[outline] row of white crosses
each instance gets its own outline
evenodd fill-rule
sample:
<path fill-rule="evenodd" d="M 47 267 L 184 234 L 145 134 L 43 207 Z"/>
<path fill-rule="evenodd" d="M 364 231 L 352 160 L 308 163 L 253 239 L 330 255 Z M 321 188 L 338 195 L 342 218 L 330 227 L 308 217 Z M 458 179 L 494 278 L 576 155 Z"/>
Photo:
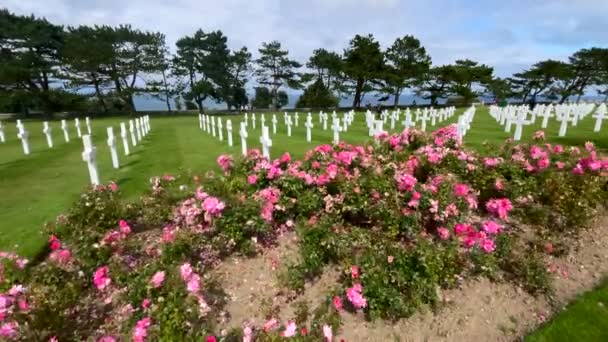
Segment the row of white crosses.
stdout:
<path fill-rule="evenodd" d="M 459 137 L 462 139 L 471 128 L 471 124 L 473 120 L 475 115 L 476 109 L 474 105 L 473 105 L 467 109 L 463 114 L 458 117 L 457 122 L 457 132 Z"/>
<path fill-rule="evenodd" d="M 218 137 L 220 141 L 223 141 L 223 127 L 221 118 L 204 114 L 199 114 L 199 128 L 214 137 Z M 354 110 L 343 114 L 342 122 L 334 111 L 332 115 L 332 129 L 334 133 L 332 141 L 338 144 L 340 132 L 347 131 L 349 126 L 354 122 Z M 247 155 L 247 141 L 248 136 L 247 128 L 251 125 L 254 129 L 256 126 L 256 118 L 255 113 L 251 113 L 251 116 L 246 112 L 241 123 L 239 133 L 241 140 L 242 154 Z M 266 124 L 266 119 L 264 114 L 260 114 L 261 131 L 260 142 L 262 145 L 262 151 L 264 155 L 269 154 L 269 150 L 272 145 L 269 128 Z M 283 119 L 286 129 L 286 133 L 288 137 L 292 137 L 292 125 L 299 127 L 300 114 L 296 112 L 293 116 L 285 111 Z M 314 126 L 312 118 L 312 113 L 309 112 L 304 125 L 306 129 L 306 142 L 312 142 L 312 130 Z M 233 147 L 232 136 L 232 124 L 231 120 L 226 120 L 226 128 L 229 146 Z M 272 126 L 272 131 L 276 136 L 278 119 L 274 113 L 271 120 Z M 327 114 L 322 112 L 319 115 L 324 124 L 324 128 L 327 129 Z"/>
<path fill-rule="evenodd" d="M 566 136 L 569 125 L 577 126 L 578 122 L 594 111 L 594 104 L 581 103 L 581 104 L 538 105 L 532 110 L 526 105 L 510 105 L 502 108 L 495 106 L 490 106 L 490 114 L 500 125 L 504 125 L 505 132 L 510 133 L 512 125 L 516 125 L 513 139 L 517 141 L 521 140 L 523 126 L 535 124 L 538 117 L 542 117 L 541 128 L 547 128 L 550 117 L 560 122 L 560 126 L 558 136 L 562 137 Z M 606 117 L 606 107 L 603 103 L 595 111 L 596 124 L 594 128 L 594 132 L 600 132 L 602 122 Z"/>
<path fill-rule="evenodd" d="M 129 156 L 130 152 L 128 136 L 130 132 L 131 142 L 134 148 L 144 137 L 148 135 L 151 129 L 149 115 L 136 118 L 133 120 L 129 120 L 129 131 L 125 122 L 120 122 L 120 134 L 123 145 L 123 149 L 125 156 Z M 91 133 L 82 135 L 84 150 L 82 154 L 83 161 L 87 162 L 91 184 L 96 185 L 100 184 L 100 180 L 97 165 L 97 161 L 96 148 L 93 144 Z M 113 168 L 118 169 L 120 165 L 118 154 L 117 142 L 117 138 L 114 133 L 113 127 L 107 127 L 107 143 L 110 149 L 111 157 Z"/>

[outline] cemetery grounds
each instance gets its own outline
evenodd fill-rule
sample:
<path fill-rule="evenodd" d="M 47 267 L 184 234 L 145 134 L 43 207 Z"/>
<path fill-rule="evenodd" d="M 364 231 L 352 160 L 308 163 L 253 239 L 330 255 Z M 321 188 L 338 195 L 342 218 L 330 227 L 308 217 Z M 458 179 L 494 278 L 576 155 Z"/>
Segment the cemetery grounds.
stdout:
<path fill-rule="evenodd" d="M 509 340 L 528 332 L 583 290 L 593 286 L 608 270 L 599 260 L 606 260 L 607 237 L 585 236 L 575 243 L 580 246 L 569 257 L 572 262 L 556 253 L 554 265 L 559 269 L 553 273 L 555 291 L 552 297 L 532 296 L 519 288 L 499 281 L 494 283 L 482 278 L 464 283 L 460 289 L 443 291 L 438 295 L 443 306 L 435 313 L 424 311 L 395 324 L 382 321 L 364 322 L 361 312 L 343 316 L 340 334 L 349 342 L 364 337 L 373 340 L 385 340 L 404 335 L 410 340 L 435 339 L 484 338 L 488 340 Z M 43 229 L 43 222 L 52 221 L 78 200 L 88 181 L 86 165 L 82 160 L 82 145 L 70 123 L 71 143 L 63 143 L 59 121 L 51 122 L 56 147 L 48 150 L 40 121 L 23 121 L 30 132 L 32 155 L 23 155 L 13 122 L 6 123 L 7 142 L 1 145 L 0 162 L 0 250 L 12 250 L 37 262 L 48 249 L 48 232 Z M 99 171 L 103 183 L 116 182 L 124 199 L 135 201 L 151 187 L 150 177 L 172 175 L 189 186 L 188 191 L 194 191 L 188 179 L 209 171 L 221 174 L 216 158 L 222 154 L 240 155 L 237 116 L 224 116 L 233 120 L 235 145 L 231 148 L 200 130 L 196 116 L 151 117 L 152 131 L 139 146 L 133 147 L 128 158 L 120 153 L 121 169 L 112 169 L 106 138 L 106 127 L 112 125 L 117 130 L 122 118 L 92 119 L 93 139 L 97 149 Z M 232 257 L 219 270 L 229 277 L 226 288 L 236 299 L 227 305 L 234 322 L 241 326 L 237 318 L 246 319 L 252 310 L 242 309 L 253 303 L 262 309 L 280 290 L 275 283 L 280 270 L 294 257 L 295 235 L 292 231 L 278 241 L 278 247 L 253 258 Z M 585 296 L 557 319 L 555 323 L 529 337 L 533 341 L 558 340 L 570 336 L 567 332 L 577 331 L 577 339 L 589 333 L 590 339 L 605 336 L 599 328 L 608 326 L 608 316 L 600 303 L 607 302 L 607 291 L 604 287 Z M 323 131 L 315 115 L 311 144 L 305 141 L 305 115 L 300 116 L 299 127 L 293 127 L 292 137 L 287 137 L 280 113 L 279 133 L 272 137 L 271 158 L 280 158 L 286 151 L 295 159 L 301 159 L 313 147 L 331 142 L 332 130 Z M 482 152 L 489 149 L 488 144 L 498 145 L 511 136 L 490 117 L 485 107 L 479 107 L 465 142 L 466 147 Z M 300 310 L 289 305 L 305 299 L 316 304 L 325 299 L 322 293 L 344 275 L 342 271 L 347 265 L 336 265 L 318 279 L 306 285 L 306 291 L 279 295 L 287 312 L 280 313 L 285 317 L 296 316 Z M 576 127 L 570 127 L 566 137 L 557 137 L 559 124 L 553 119 L 545 131 L 548 141 L 555 144 L 583 146 L 586 141 L 593 141 L 601 154 L 608 146 L 608 136 L 604 131 L 597 135 L 591 134 L 594 120 L 588 117 Z M 341 133 L 341 140 L 354 144 L 362 144 L 370 140 L 361 114 L 357 114 L 355 122 L 346 133 Z M 260 124 L 254 130 L 249 126 L 248 148 L 259 148 Z M 540 128 L 538 124 L 524 127 L 523 138 L 529 142 L 534 132 Z M 464 110 L 460 108 L 453 117 L 441 126 L 453 123 Z M 605 220 L 599 216 L 595 224 L 605 224 Z M 401 123 L 397 123 L 395 132 L 401 131 Z M 272 116 L 266 115 L 267 126 Z"/>

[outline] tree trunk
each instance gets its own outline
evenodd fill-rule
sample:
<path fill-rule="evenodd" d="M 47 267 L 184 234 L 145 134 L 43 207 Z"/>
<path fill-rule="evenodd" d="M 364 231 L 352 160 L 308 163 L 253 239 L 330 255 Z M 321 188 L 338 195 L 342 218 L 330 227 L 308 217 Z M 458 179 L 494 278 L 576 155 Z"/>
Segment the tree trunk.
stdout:
<path fill-rule="evenodd" d="M 394 95 L 394 108 L 396 109 L 398 108 L 400 99 L 399 99 L 401 92 L 401 90 L 397 90 Z"/>
<path fill-rule="evenodd" d="M 559 104 L 563 104 L 566 100 L 568 97 L 568 95 L 562 95 L 559 101 Z"/>
<path fill-rule="evenodd" d="M 106 113 L 108 112 L 108 109 L 106 104 L 102 93 L 99 87 L 99 83 L 97 79 L 94 79 L 94 84 L 96 96 L 97 96 L 100 103 L 103 109 L 103 112 Z"/>
<path fill-rule="evenodd" d="M 438 99 L 437 95 L 433 94 L 431 94 L 430 97 L 431 102 L 431 106 L 436 106 L 437 104 L 437 97 Z"/>
<path fill-rule="evenodd" d="M 361 105 L 361 98 L 363 87 L 364 80 L 362 79 L 358 79 L 357 81 L 354 98 L 353 101 L 353 106 L 355 109 L 359 109 Z"/>
<path fill-rule="evenodd" d="M 580 102 L 582 95 L 582 93 L 579 93 L 579 94 L 576 101 L 578 104 Z"/>
<path fill-rule="evenodd" d="M 162 71 L 163 81 L 163 85 L 165 89 L 165 99 L 167 107 L 169 114 L 172 111 L 170 102 L 169 93 L 166 77 L 164 68 Z"/>
<path fill-rule="evenodd" d="M 195 99 L 195 101 L 198 107 L 200 113 L 203 113 L 203 99 L 197 96 Z"/>

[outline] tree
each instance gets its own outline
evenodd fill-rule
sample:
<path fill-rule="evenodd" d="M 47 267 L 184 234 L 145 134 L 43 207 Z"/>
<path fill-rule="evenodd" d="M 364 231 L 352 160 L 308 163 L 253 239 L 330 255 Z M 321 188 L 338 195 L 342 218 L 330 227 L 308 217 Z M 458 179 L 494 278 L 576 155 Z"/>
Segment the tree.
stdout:
<path fill-rule="evenodd" d="M 394 105 L 396 108 L 399 104 L 399 99 L 404 89 L 412 87 L 421 81 L 430 68 L 431 60 L 425 49 L 421 44 L 419 40 L 412 36 L 407 35 L 403 37 L 396 39 L 392 46 L 388 48 L 385 53 L 387 64 L 383 74 L 384 84 L 384 91 L 394 96 Z"/>
<path fill-rule="evenodd" d="M 288 50 L 281 50 L 281 43 L 277 41 L 273 41 L 269 43 L 263 43 L 259 50 L 260 58 L 256 60 L 258 67 L 255 72 L 258 79 L 258 83 L 263 85 L 269 87 L 272 103 L 272 108 L 276 111 L 279 107 L 279 89 L 285 84 L 291 88 L 299 88 L 300 84 L 296 70 L 301 67 L 301 64 L 294 60 L 288 59 Z"/>
<path fill-rule="evenodd" d="M 513 75 L 512 82 L 516 93 L 521 99 L 525 103 L 529 96 L 532 104 L 536 103 L 537 96 L 547 90 L 555 81 L 560 71 L 563 67 L 563 62 L 548 59 L 544 61 L 539 62 L 533 65 L 531 69 Z"/>
<path fill-rule="evenodd" d="M 274 98 L 270 91 L 267 87 L 255 87 L 255 96 L 252 101 L 252 105 L 256 108 L 261 109 L 266 109 L 270 108 L 275 105 L 273 104 Z M 276 101 L 277 109 L 278 109 L 288 104 L 288 94 L 284 91 L 279 91 L 277 94 Z"/>
<path fill-rule="evenodd" d="M 313 51 L 313 54 L 310 58 L 306 66 L 314 71 L 312 74 L 305 75 L 311 80 L 316 79 L 320 79 L 326 89 L 330 91 L 340 91 L 342 78 L 341 75 L 343 65 L 342 58 L 338 53 L 328 51 L 321 48 Z"/>
<path fill-rule="evenodd" d="M 373 89 L 372 85 L 380 78 L 384 65 L 384 56 L 380 48 L 380 44 L 374 38 L 372 34 L 365 36 L 356 35 L 350 42 L 349 46 L 344 53 L 344 60 L 343 69 L 345 74 L 353 84 L 354 89 L 353 108 L 361 108 L 362 99 L 365 93 Z"/>
<path fill-rule="evenodd" d="M 450 94 L 452 84 L 455 78 L 455 70 L 453 65 L 444 65 L 431 68 L 421 81 L 418 86 L 417 94 L 421 96 L 425 99 L 429 99 L 432 106 L 436 106 L 439 98 L 443 98 Z"/>
<path fill-rule="evenodd" d="M 144 79 L 144 75 L 158 72 L 162 70 L 164 66 L 164 60 L 165 38 L 163 34 L 152 32 L 146 32 L 134 29 L 129 25 L 122 25 L 116 28 L 102 27 L 100 35 L 109 39 L 112 45 L 112 60 L 107 72 L 113 83 L 113 89 L 116 94 L 126 106 L 129 111 L 135 111 L 135 107 L 133 97 L 137 92 L 146 92 L 149 90 Z"/>
<path fill-rule="evenodd" d="M 475 87 L 481 87 L 486 85 L 492 80 L 493 68 L 483 64 L 480 65 L 476 62 L 467 59 L 465 60 L 457 60 L 453 67 L 453 79 L 452 92 L 462 97 L 465 105 L 469 105 L 480 93 L 472 88 Z"/>
<path fill-rule="evenodd" d="M 236 108 L 240 108 L 248 103 L 246 91 L 244 87 L 247 81 L 247 77 L 250 72 L 252 55 L 251 54 L 246 47 L 242 47 L 239 51 L 235 51 L 230 55 L 228 71 L 230 78 L 227 89 L 224 90 L 224 100 L 227 104 L 229 111 L 232 107 Z"/>
<path fill-rule="evenodd" d="M 590 49 L 581 49 L 569 57 L 569 64 L 567 70 L 558 78 L 561 84 L 559 88 L 561 97 L 559 102 L 562 103 L 569 97 L 573 95 L 578 95 L 577 102 L 578 102 L 588 86 L 596 82 L 602 71 L 602 65 L 608 58 L 608 49 L 595 47 Z"/>
<path fill-rule="evenodd" d="M 66 34 L 65 43 L 61 51 L 62 73 L 62 77 L 66 79 L 65 86 L 73 90 L 77 91 L 83 88 L 93 88 L 96 97 L 104 112 L 108 112 L 108 106 L 105 99 L 105 91 L 111 87 L 111 79 L 109 75 L 109 69 L 112 64 L 114 55 L 113 51 L 112 40 L 105 34 L 110 30 L 106 28 L 83 26 L 78 27 L 69 27 Z"/>
<path fill-rule="evenodd" d="M 491 81 L 487 83 L 486 87 L 489 93 L 495 98 L 496 102 L 500 102 L 508 99 L 512 94 L 512 90 L 510 80 L 497 77 L 491 80 Z"/>
<path fill-rule="evenodd" d="M 323 108 L 336 107 L 339 102 L 338 98 L 334 96 L 331 92 L 325 85 L 321 78 L 317 78 L 317 80 L 307 88 L 306 88 L 304 92 L 300 97 L 296 105 L 297 108 Z"/>
<path fill-rule="evenodd" d="M 203 111 L 203 101 L 210 97 L 218 101 L 224 100 L 222 94 L 222 90 L 228 88 L 230 83 L 230 78 L 228 69 L 229 65 L 230 53 L 227 47 L 227 39 L 220 30 L 207 33 L 199 29 L 192 37 L 188 36 L 182 37 L 176 42 L 177 52 L 173 60 L 174 74 L 180 76 L 186 76 L 189 91 L 183 94 L 184 98 L 188 101 L 193 101 L 197 104 L 199 111 Z"/>
<path fill-rule="evenodd" d="M 57 99 L 57 93 L 51 94 L 52 84 L 60 81 L 56 77 L 60 66 L 59 54 L 64 43 L 64 35 L 63 28 L 49 23 L 46 19 L 42 19 L 31 16 L 18 16 L 5 9 L 1 9 L 0 17 L 0 92 L 19 92 L 35 98 L 43 110 L 49 112 L 54 105 L 52 101 Z M 22 105 L 22 111 L 27 112 L 27 108 Z"/>

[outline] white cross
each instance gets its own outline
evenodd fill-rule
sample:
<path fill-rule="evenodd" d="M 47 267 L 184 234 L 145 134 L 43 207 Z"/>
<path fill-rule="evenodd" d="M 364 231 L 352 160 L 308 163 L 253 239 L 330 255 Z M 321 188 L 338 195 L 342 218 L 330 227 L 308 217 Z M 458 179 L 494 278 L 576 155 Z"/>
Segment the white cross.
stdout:
<path fill-rule="evenodd" d="M 392 112 L 392 113 L 390 117 L 390 129 L 393 130 L 395 129 L 396 113 L 397 112 Z"/>
<path fill-rule="evenodd" d="M 294 116 L 295 120 L 295 127 L 299 127 L 299 114 L 297 111 Z"/>
<path fill-rule="evenodd" d="M 231 147 L 233 146 L 233 137 L 232 130 L 233 132 L 232 123 L 230 119 L 228 119 L 226 123 L 227 135 L 228 142 L 228 146 Z"/>
<path fill-rule="evenodd" d="M 22 122 L 18 121 L 18 130 L 19 130 L 17 135 L 20 140 L 21 138 L 23 150 L 25 155 L 29 155 L 30 153 L 29 138 L 29 133 L 21 123 Z"/>
<path fill-rule="evenodd" d="M 323 130 L 327 130 L 327 123 L 328 117 L 326 113 L 325 112 L 322 118 L 323 122 Z"/>
<path fill-rule="evenodd" d="M 51 132 L 52 134 L 52 129 L 47 121 L 43 122 L 43 132 L 46 136 L 48 146 L 51 148 L 53 147 L 53 142 Z"/>
<path fill-rule="evenodd" d="M 221 118 L 218 117 L 218 130 L 219 140 L 222 141 L 223 141 L 223 126 Z"/>
<path fill-rule="evenodd" d="M 291 116 L 287 115 L 289 116 L 286 116 L 287 135 L 289 137 L 291 137 L 291 129 L 292 123 Z"/>
<path fill-rule="evenodd" d="M 312 121 L 311 113 L 308 113 L 308 115 L 307 120 L 305 124 L 306 130 L 306 141 L 310 143 L 311 141 L 311 129 L 314 127 Z"/>
<path fill-rule="evenodd" d="M 262 155 L 265 157 L 270 158 L 269 148 L 272 146 L 272 141 L 269 136 L 269 130 L 267 126 L 262 126 L 262 134 L 260 138 L 260 142 L 262 145 Z"/>
<path fill-rule="evenodd" d="M 215 116 L 211 116 L 211 128 L 212 136 L 215 137 L 216 137 L 216 125 Z"/>
<path fill-rule="evenodd" d="M 339 117 L 338 119 L 337 117 L 333 122 L 331 127 L 333 131 L 333 142 L 334 144 L 338 144 L 340 140 L 339 134 L 341 130 L 340 121 Z"/>
<path fill-rule="evenodd" d="M 276 135 L 277 129 L 277 125 L 278 121 L 276 117 L 276 114 L 273 114 L 272 122 L 273 128 L 273 135 Z"/>
<path fill-rule="evenodd" d="M 383 126 L 384 122 L 383 120 L 375 120 L 374 123 L 374 135 L 378 135 L 384 132 Z"/>
<path fill-rule="evenodd" d="M 559 137 L 563 137 L 566 135 L 568 126 L 568 122 L 570 121 L 569 114 L 570 116 L 570 112 L 567 109 L 566 111 L 562 113 L 561 120 L 560 118 L 561 123 L 558 135 Z"/>
<path fill-rule="evenodd" d="M 211 133 L 210 122 L 209 116 L 208 115 L 204 115 L 203 120 L 204 118 L 204 123 L 205 131 L 209 134 Z"/>
<path fill-rule="evenodd" d="M 348 130 L 348 123 L 347 116 L 346 112 L 343 116 L 342 121 L 343 126 L 342 130 L 343 132 L 347 132 Z"/>
<path fill-rule="evenodd" d="M 526 120 L 527 115 L 527 111 L 522 111 L 517 117 L 514 123 L 515 123 L 514 141 L 520 141 L 521 139 L 522 134 L 523 126 L 532 123 Z"/>
<path fill-rule="evenodd" d="M 256 118 L 255 113 L 252 113 L 251 118 L 252 124 L 252 128 L 255 129 L 256 129 Z"/>
<path fill-rule="evenodd" d="M 409 107 L 408 110 L 405 115 L 405 119 L 402 123 L 405 129 L 408 129 L 415 126 L 414 122 L 412 121 L 412 117 L 410 112 L 409 111 Z"/>
<path fill-rule="evenodd" d="M 595 116 L 594 114 L 593 116 L 596 120 L 594 128 L 594 132 L 600 132 L 603 120 L 607 119 L 606 114 L 608 112 L 605 103 L 601 103 L 603 104 L 599 105 L 595 112 Z"/>
<path fill-rule="evenodd" d="M 80 139 L 82 136 L 81 130 L 80 126 L 80 123 L 78 118 L 75 118 L 75 120 L 74 124 L 77 132 L 77 135 Z"/>
<path fill-rule="evenodd" d="M 96 149 L 94 145 L 93 147 L 92 141 L 90 135 L 85 135 L 82 137 L 84 148 L 82 155 L 83 161 L 87 162 L 91 184 L 96 185 L 100 184 L 99 176 L 97 168 L 96 157 Z"/>
<path fill-rule="evenodd" d="M 90 124 L 90 119 L 89 117 L 85 117 L 85 122 L 87 129 L 88 134 L 91 135 L 92 133 L 91 127 Z"/>
<path fill-rule="evenodd" d="M 134 123 L 134 120 L 129 120 L 129 128 L 131 139 L 132 144 L 134 147 L 137 146 L 136 131 Z"/>
<path fill-rule="evenodd" d="M 119 167 L 119 163 L 118 156 L 116 139 L 114 135 L 113 128 L 114 127 L 107 127 L 107 136 L 108 134 L 107 144 L 110 148 L 111 157 L 113 168 L 118 169 Z"/>
<path fill-rule="evenodd" d="M 421 129 L 422 131 L 426 131 L 426 123 L 428 118 L 427 116 L 428 112 L 426 108 L 425 108 L 422 114 L 422 116 L 421 121 L 422 119 L 421 125 Z"/>
<path fill-rule="evenodd" d="M 203 129 L 203 115 L 199 113 L 198 115 L 199 121 L 199 127 L 202 131 Z"/>
<path fill-rule="evenodd" d="M 121 122 L 120 124 L 121 132 L 121 138 L 122 138 L 124 154 L 127 156 L 130 154 L 130 151 L 128 139 L 128 133 L 125 122 Z"/>
<path fill-rule="evenodd" d="M 261 126 L 264 126 L 265 124 L 266 118 L 265 120 L 265 115 L 263 114 L 261 114 L 260 123 L 261 121 Z"/>
<path fill-rule="evenodd" d="M 247 156 L 247 139 L 248 135 L 247 130 L 247 125 L 245 122 L 241 122 L 240 125 L 240 131 L 239 133 L 241 138 L 241 142 L 242 152 L 243 156 Z"/>
<path fill-rule="evenodd" d="M 64 134 L 64 138 L 67 144 L 70 140 L 69 136 L 68 127 L 66 120 L 61 120 L 61 129 L 63 130 Z"/>
<path fill-rule="evenodd" d="M 248 120 L 249 120 L 247 111 L 244 115 L 244 120 L 246 127 L 248 124 Z"/>
<path fill-rule="evenodd" d="M 141 127 L 140 123 L 139 118 L 135 118 L 135 125 L 137 141 L 140 142 L 141 142 L 142 138 L 142 134 Z"/>
<path fill-rule="evenodd" d="M 5 138 L 4 127 L 2 121 L 0 121 L 0 142 L 4 143 L 6 141 Z"/>

